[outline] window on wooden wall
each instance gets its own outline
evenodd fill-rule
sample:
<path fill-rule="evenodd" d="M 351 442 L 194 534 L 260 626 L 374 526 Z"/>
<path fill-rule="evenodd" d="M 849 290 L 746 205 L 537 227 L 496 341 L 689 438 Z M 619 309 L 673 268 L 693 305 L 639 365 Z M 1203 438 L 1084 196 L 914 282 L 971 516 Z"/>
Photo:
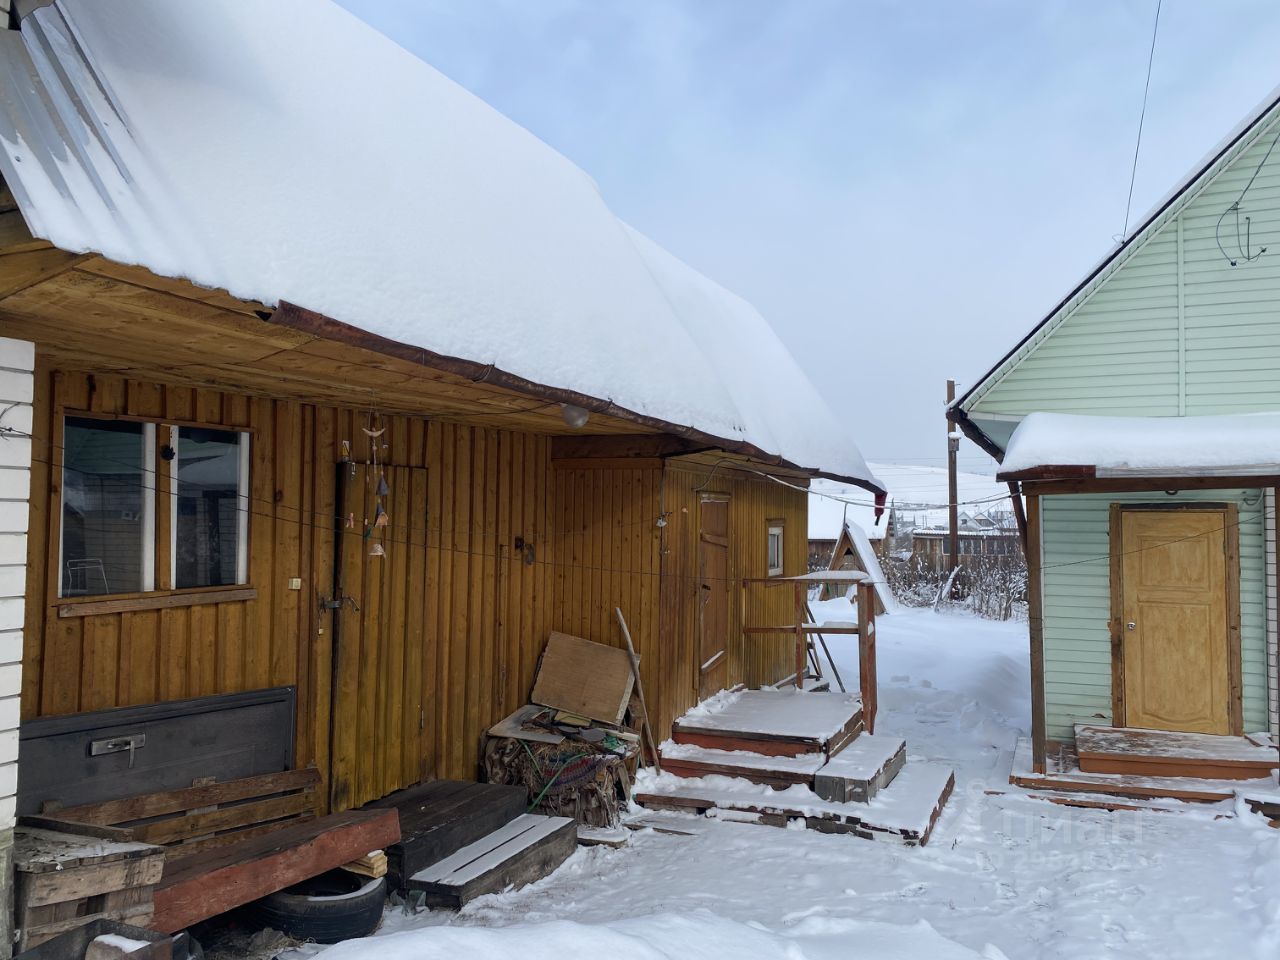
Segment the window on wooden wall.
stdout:
<path fill-rule="evenodd" d="M 247 571 L 248 467 L 248 436 L 242 433 L 204 428 L 183 426 L 177 428 L 172 467 L 174 480 L 171 495 L 173 584 L 177 589 L 230 585 L 245 582 Z"/>
<path fill-rule="evenodd" d="M 153 423 L 69 416 L 64 419 L 59 578 L 60 598 L 143 593 L 157 589 L 158 527 L 169 529 L 168 569 L 161 572 L 162 585 L 182 589 L 238 584 L 247 582 L 249 434 L 191 426 L 170 427 Z M 167 462 L 170 497 L 157 497 L 157 450 Z"/>
<path fill-rule="evenodd" d="M 67 417 L 64 425 L 61 533 L 60 596 L 82 596 L 139 592 L 154 589 L 155 426 L 151 424 Z"/>
<path fill-rule="evenodd" d="M 767 567 L 769 576 L 779 576 L 783 574 L 784 560 L 783 546 L 784 542 L 784 524 L 780 521 L 769 521 L 767 531 Z"/>

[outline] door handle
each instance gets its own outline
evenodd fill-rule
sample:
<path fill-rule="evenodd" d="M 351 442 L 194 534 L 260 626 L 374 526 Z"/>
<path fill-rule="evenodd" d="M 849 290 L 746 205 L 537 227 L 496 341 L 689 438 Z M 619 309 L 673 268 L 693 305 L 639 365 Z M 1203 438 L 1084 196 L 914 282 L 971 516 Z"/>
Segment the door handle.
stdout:
<path fill-rule="evenodd" d="M 145 746 L 146 740 L 146 734 L 140 733 L 136 734 L 91 741 L 90 746 L 90 756 L 99 756 L 127 751 L 129 755 L 128 764 L 129 770 L 134 767 L 135 754 L 136 750 Z"/>
<path fill-rule="evenodd" d="M 1128 621 L 1126 625 L 1127 630 L 1132 631 L 1136 630 L 1136 623 L 1132 621 Z"/>

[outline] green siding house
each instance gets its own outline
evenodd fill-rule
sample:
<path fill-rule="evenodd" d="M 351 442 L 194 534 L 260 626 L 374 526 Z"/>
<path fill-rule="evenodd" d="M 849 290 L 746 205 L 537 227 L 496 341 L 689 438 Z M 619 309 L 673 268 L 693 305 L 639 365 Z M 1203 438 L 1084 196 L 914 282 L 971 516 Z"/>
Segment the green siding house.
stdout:
<path fill-rule="evenodd" d="M 1231 735 L 1277 730 L 1276 651 L 1275 487 L 1280 484 L 1280 418 L 1243 416 L 1280 410 L 1280 98 L 1277 94 L 1236 129 L 1044 319 L 953 406 L 950 416 L 969 437 L 1002 462 L 1000 477 L 1025 499 L 1025 534 L 1029 550 L 1034 762 L 1043 770 L 1046 744 L 1070 743 L 1079 724 L 1124 726 Z"/>

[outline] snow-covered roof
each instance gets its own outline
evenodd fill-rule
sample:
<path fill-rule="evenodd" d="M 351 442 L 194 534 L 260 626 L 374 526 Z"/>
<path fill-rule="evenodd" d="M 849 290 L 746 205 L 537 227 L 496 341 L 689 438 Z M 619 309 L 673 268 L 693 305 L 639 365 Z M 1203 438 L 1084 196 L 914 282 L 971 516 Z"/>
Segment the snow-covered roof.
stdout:
<path fill-rule="evenodd" d="M 1002 474 L 1015 474 L 1047 467 L 1092 467 L 1096 476 L 1138 475 L 1151 476 L 1243 476 L 1280 474 L 1280 413 L 1269 413 L 1175 417 L 1112 417 L 1036 412 L 1025 417 L 1013 433 L 1002 466 Z"/>
<path fill-rule="evenodd" d="M 873 488 L 879 487 L 840 419 L 832 414 L 769 326 L 753 308 L 620 223 L 588 176 L 545 143 L 328 0 L 277 0 L 256 5 L 228 0 L 59 0 L 28 15 L 20 33 L 0 30 L 0 169 L 34 234 L 68 251 L 88 251 L 271 305 L 287 301 L 398 343 L 499 368 L 533 383 L 613 402 L 615 407 Z"/>
<path fill-rule="evenodd" d="M 896 599 L 884 573 L 879 560 L 866 533 L 858 524 L 848 524 L 847 527 L 850 537 L 856 548 L 860 559 L 867 573 L 871 578 L 876 593 L 885 612 L 891 614 L 898 610 Z"/>

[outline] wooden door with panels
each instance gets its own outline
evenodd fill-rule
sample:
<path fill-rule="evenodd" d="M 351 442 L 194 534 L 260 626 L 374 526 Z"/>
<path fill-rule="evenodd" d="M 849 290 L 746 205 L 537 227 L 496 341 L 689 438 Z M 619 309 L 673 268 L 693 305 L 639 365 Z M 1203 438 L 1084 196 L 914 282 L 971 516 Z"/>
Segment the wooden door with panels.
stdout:
<path fill-rule="evenodd" d="M 1234 505 L 1165 509 L 1116 506 L 1112 507 L 1113 706 L 1116 726 L 1227 735 L 1240 732 L 1239 645 L 1238 530 Z"/>
<path fill-rule="evenodd" d="M 427 545 L 427 469 L 347 463 L 338 465 L 337 502 L 340 506 L 335 539 L 335 584 L 330 606 L 333 612 L 330 804 L 334 812 L 355 807 L 421 781 L 425 776 L 428 657 L 425 612 Z M 378 525 L 379 504 L 386 517 L 385 525 Z"/>
<path fill-rule="evenodd" d="M 700 503 L 698 567 L 699 573 L 699 601 L 698 684 L 699 698 L 706 698 L 725 688 L 727 684 L 727 646 L 730 618 L 729 500 L 722 496 L 705 496 Z"/>

